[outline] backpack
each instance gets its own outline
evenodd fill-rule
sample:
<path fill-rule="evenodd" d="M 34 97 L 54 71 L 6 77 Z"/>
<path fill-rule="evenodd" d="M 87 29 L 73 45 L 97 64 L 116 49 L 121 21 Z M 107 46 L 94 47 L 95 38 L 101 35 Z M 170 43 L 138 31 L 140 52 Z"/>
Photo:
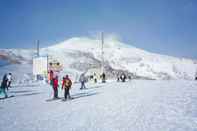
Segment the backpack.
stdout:
<path fill-rule="evenodd" d="M 65 79 L 65 86 L 67 87 L 71 87 L 72 83 L 71 80 L 67 79 Z"/>

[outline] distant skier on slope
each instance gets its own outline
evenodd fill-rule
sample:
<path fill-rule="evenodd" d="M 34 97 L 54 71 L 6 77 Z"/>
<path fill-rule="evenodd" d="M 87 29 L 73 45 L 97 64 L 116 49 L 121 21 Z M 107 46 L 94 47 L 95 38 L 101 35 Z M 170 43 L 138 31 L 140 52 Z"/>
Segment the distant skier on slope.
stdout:
<path fill-rule="evenodd" d="M 66 75 L 63 79 L 62 85 L 62 89 L 64 89 L 64 97 L 66 101 L 68 98 L 71 99 L 70 92 L 69 92 L 71 88 L 72 84 L 72 82 L 68 75 Z"/>
<path fill-rule="evenodd" d="M 3 78 L 0 89 L 0 93 L 3 93 L 6 99 L 8 96 L 6 90 L 7 89 L 7 85 L 8 79 L 7 81 L 6 73 L 3 77 Z"/>
<path fill-rule="evenodd" d="M 97 76 L 95 72 L 93 76 L 94 80 L 94 83 L 97 83 Z"/>
<path fill-rule="evenodd" d="M 128 78 L 130 82 L 132 78 L 132 77 L 129 75 Z"/>
<path fill-rule="evenodd" d="M 79 80 L 81 83 L 81 88 L 79 89 L 85 89 L 86 88 L 85 84 L 86 80 L 85 74 L 83 73 L 82 73 L 79 79 Z"/>
<path fill-rule="evenodd" d="M 123 72 L 120 77 L 121 81 L 124 82 L 126 81 L 126 76 Z"/>
<path fill-rule="evenodd" d="M 197 71 L 195 75 L 195 80 L 197 80 Z"/>
<path fill-rule="evenodd" d="M 105 73 L 102 73 L 101 77 L 102 83 L 105 83 L 106 81 L 106 77 Z"/>
<path fill-rule="evenodd" d="M 117 82 L 119 82 L 120 81 L 120 77 L 118 73 L 117 78 Z"/>
<path fill-rule="evenodd" d="M 58 76 L 56 76 L 56 77 L 52 79 L 53 90 L 54 92 L 54 97 L 52 98 L 57 99 L 58 97 L 58 85 L 59 87 L 58 82 Z"/>

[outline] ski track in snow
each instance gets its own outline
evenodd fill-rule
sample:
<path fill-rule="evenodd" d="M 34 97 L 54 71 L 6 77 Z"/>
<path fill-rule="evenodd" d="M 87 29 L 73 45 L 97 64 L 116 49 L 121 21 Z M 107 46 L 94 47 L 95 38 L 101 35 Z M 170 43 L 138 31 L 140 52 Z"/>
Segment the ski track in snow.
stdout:
<path fill-rule="evenodd" d="M 7 98 L 9 99 L 0 100 L 0 112 L 1 116 L 0 123 L 0 131 L 63 131 L 139 131 L 197 131 L 197 82 L 193 81 L 152 81 L 134 80 L 134 81 L 123 83 L 109 82 L 105 84 L 87 84 L 88 89 L 84 90 L 79 90 L 80 86 L 79 84 L 74 84 L 70 95 L 76 99 L 64 102 L 60 99 L 49 102 L 45 101 L 52 98 L 52 89 L 47 85 L 30 86 L 24 87 L 11 88 L 8 95 L 15 95 L 15 97 Z M 60 97 L 63 97 L 63 92 L 59 90 Z"/>

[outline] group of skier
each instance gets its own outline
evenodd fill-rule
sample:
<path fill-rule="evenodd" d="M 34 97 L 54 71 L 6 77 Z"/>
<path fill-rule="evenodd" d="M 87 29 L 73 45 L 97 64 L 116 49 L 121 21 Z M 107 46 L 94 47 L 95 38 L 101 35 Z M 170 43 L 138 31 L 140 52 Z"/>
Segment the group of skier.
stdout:
<path fill-rule="evenodd" d="M 12 78 L 12 73 L 7 73 L 9 74 L 5 74 L 3 77 L 0 88 L 0 94 L 3 94 L 7 99 L 8 95 L 7 92 L 11 86 Z M 58 99 L 58 87 L 60 87 L 59 84 L 58 75 L 56 74 L 52 71 L 50 71 L 49 74 L 49 80 L 51 87 L 52 85 L 53 91 L 53 97 L 54 99 Z M 72 82 L 68 75 L 66 75 L 62 78 L 61 89 L 64 90 L 64 96 L 65 100 L 70 99 L 72 99 L 70 95 L 70 90 L 72 86 Z M 85 84 L 88 80 L 84 73 L 82 73 L 79 79 L 79 81 L 81 84 L 80 90 L 81 89 L 86 89 L 86 85 Z M 130 79 L 131 79 L 131 76 L 129 76 L 127 77 L 125 73 L 121 73 L 123 74 L 117 76 L 117 80 L 118 82 L 120 81 L 125 82 L 127 78 Z M 106 82 L 106 78 L 105 73 L 101 73 L 103 74 L 100 76 L 102 84 Z M 90 75 L 90 79 L 93 79 L 95 83 L 97 83 L 97 79 L 96 74 L 95 72 L 92 76 L 92 78 Z M 197 80 L 197 76 L 196 75 L 195 80 Z"/>
<path fill-rule="evenodd" d="M 57 99 L 59 98 L 58 95 L 58 87 L 60 87 L 59 84 L 58 78 L 59 79 L 57 74 L 56 74 L 51 70 L 49 73 L 49 80 L 51 87 L 52 85 L 53 91 L 53 99 Z M 62 79 L 61 85 L 61 89 L 64 90 L 64 98 L 65 100 L 70 99 L 72 99 L 70 95 L 70 90 L 72 86 L 72 82 L 68 75 L 65 75 Z M 82 73 L 79 78 L 79 82 L 81 83 L 81 87 L 80 88 L 81 90 L 86 89 L 86 85 L 85 84 L 88 80 L 88 79 L 85 75 L 85 73 Z M 107 81 L 106 80 L 105 74 L 104 72 L 101 76 L 101 79 L 103 83 Z M 97 80 L 96 78 L 96 81 L 94 77 L 94 81 L 96 84 Z"/>
<path fill-rule="evenodd" d="M 71 99 L 70 93 L 71 85 L 72 87 L 72 82 L 68 75 L 67 75 L 62 78 L 62 82 L 61 89 L 64 90 L 64 96 L 65 100 L 70 99 Z M 54 75 L 53 71 L 50 71 L 50 83 L 53 89 L 53 97 L 54 99 L 58 99 L 59 98 L 58 95 L 58 89 L 59 85 L 58 76 L 56 75 Z"/>
<path fill-rule="evenodd" d="M 121 81 L 124 82 L 125 82 L 127 77 L 126 77 L 125 73 L 123 73 L 119 76 L 118 74 L 117 78 L 117 82 Z"/>
<path fill-rule="evenodd" d="M 12 73 L 7 73 L 9 74 L 5 74 L 3 77 L 0 88 L 0 94 L 3 93 L 4 97 L 7 98 L 8 97 L 7 92 L 11 86 L 12 78 Z"/>
<path fill-rule="evenodd" d="M 63 76 L 62 83 L 62 90 L 64 90 L 64 96 L 65 100 L 70 99 L 71 99 L 70 93 L 71 85 L 72 87 L 72 82 L 68 75 L 67 74 L 64 78 Z M 54 99 L 57 99 L 58 97 L 58 76 L 53 77 L 52 71 L 50 76 L 52 77 L 51 82 L 50 82 L 53 88 L 54 94 Z M 79 83 L 80 81 L 81 85 L 80 89 L 83 90 L 81 89 L 86 89 L 86 85 L 85 84 L 88 80 L 88 79 L 85 75 L 85 73 L 82 73 L 79 78 Z M 119 82 L 120 81 L 125 82 L 127 78 L 130 79 L 131 79 L 131 76 L 129 76 L 127 77 L 125 73 L 123 73 L 117 77 L 117 81 Z M 98 79 L 96 76 L 97 76 L 95 72 L 90 78 L 91 79 L 95 82 L 93 83 L 97 83 Z M 106 77 L 105 73 L 102 73 L 100 77 L 101 78 L 101 82 L 104 83 L 106 82 Z"/>

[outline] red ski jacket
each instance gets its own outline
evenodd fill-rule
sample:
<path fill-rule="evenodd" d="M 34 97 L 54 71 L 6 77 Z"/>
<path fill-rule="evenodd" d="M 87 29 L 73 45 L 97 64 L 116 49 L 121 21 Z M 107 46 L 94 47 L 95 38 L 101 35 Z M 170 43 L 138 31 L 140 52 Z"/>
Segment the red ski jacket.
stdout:
<path fill-rule="evenodd" d="M 53 79 L 53 88 L 56 89 L 58 88 L 58 79 Z"/>

